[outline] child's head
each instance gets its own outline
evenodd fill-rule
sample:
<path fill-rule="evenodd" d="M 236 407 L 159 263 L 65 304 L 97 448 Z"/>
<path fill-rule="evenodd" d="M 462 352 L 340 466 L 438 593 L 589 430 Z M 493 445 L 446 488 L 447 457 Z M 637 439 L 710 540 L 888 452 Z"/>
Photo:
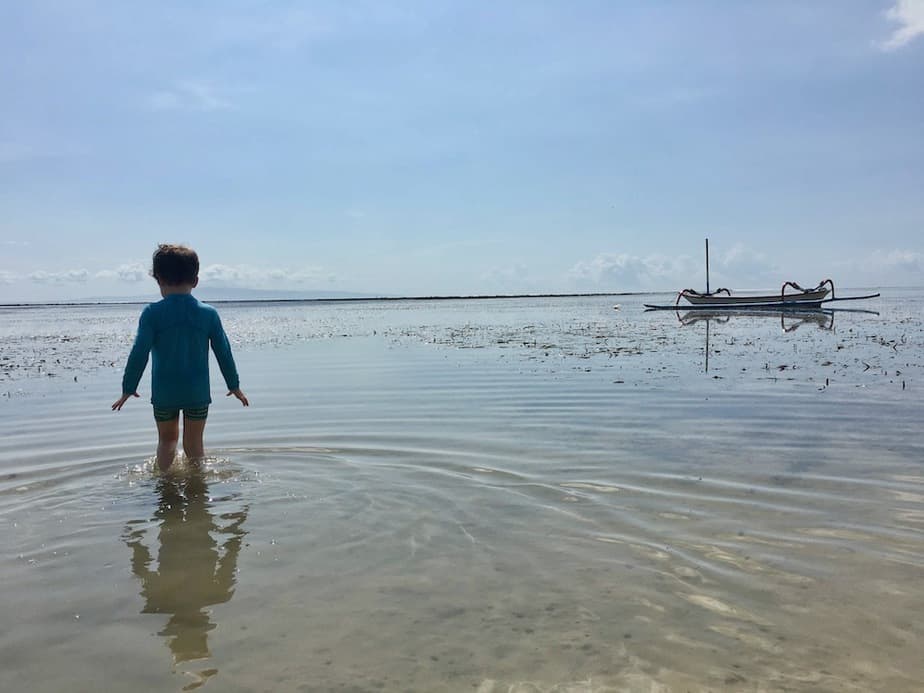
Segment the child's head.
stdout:
<path fill-rule="evenodd" d="M 158 248 L 153 254 L 152 275 L 161 286 L 176 286 L 189 285 L 194 286 L 198 283 L 199 261 L 196 252 L 187 246 L 170 244 L 160 244 Z"/>

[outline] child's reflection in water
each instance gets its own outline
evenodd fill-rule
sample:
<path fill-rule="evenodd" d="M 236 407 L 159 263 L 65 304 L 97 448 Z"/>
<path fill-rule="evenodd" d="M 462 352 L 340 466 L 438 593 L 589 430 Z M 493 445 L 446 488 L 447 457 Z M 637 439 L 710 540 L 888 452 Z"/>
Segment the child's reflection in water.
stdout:
<path fill-rule="evenodd" d="M 142 542 L 145 530 L 130 522 L 126 530 L 125 541 L 132 551 L 132 571 L 142 582 L 141 596 L 146 600 L 142 613 L 170 615 L 167 624 L 158 634 L 165 637 L 175 663 L 210 657 L 207 639 L 209 632 L 217 626 L 211 622 L 207 607 L 229 601 L 234 591 L 237 559 L 245 532 L 241 527 L 246 518 L 248 508 L 222 514 L 216 519 L 212 512 L 215 505 L 209 495 L 208 486 L 200 468 L 190 468 L 186 474 L 158 478 L 159 504 L 153 518 L 159 525 L 156 569 L 152 569 L 152 554 Z"/>

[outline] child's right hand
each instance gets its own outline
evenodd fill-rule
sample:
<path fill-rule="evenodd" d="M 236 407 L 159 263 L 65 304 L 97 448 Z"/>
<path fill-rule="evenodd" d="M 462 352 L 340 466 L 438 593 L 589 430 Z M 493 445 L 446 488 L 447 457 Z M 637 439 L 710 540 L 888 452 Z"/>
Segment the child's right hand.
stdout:
<path fill-rule="evenodd" d="M 238 388 L 229 391 L 226 396 L 234 395 L 241 402 L 244 407 L 249 406 L 249 402 L 245 394 Z"/>
<path fill-rule="evenodd" d="M 121 410 L 124 403 L 131 397 L 139 397 L 136 391 L 135 393 L 131 393 L 123 394 L 112 406 L 113 411 Z"/>

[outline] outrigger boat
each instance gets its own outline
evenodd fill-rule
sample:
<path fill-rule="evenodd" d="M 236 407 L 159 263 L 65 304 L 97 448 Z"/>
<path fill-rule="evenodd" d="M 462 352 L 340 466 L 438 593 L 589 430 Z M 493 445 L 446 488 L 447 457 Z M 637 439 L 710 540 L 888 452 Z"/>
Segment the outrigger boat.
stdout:
<path fill-rule="evenodd" d="M 705 294 L 692 289 L 685 289 L 679 292 L 673 304 L 666 305 L 644 304 L 647 310 L 699 310 L 703 309 L 714 310 L 741 309 L 755 310 L 762 309 L 785 310 L 799 310 L 809 308 L 817 308 L 835 301 L 859 300 L 880 297 L 879 293 L 860 296 L 836 297 L 832 279 L 825 279 L 814 288 L 806 289 L 792 281 L 784 282 L 778 294 L 753 295 L 743 295 L 733 296 L 727 288 L 721 288 L 714 291 L 709 290 L 708 238 L 706 241 L 706 266 L 707 288 Z M 786 293 L 787 288 L 793 288 L 794 292 Z M 679 305 L 682 298 L 688 303 Z"/>

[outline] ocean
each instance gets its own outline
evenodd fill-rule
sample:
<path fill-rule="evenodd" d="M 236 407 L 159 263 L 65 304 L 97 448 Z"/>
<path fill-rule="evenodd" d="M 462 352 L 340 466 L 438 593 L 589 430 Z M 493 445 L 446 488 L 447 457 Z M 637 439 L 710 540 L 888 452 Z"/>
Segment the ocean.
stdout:
<path fill-rule="evenodd" d="M 146 372 L 138 398 L 112 413 L 140 309 L 138 305 L 0 307 L 0 690 L 438 691 L 914 691 L 924 682 L 924 434 L 924 290 L 897 290 L 827 313 L 718 315 L 644 311 L 642 303 L 673 301 L 673 296 L 610 296 L 438 301 L 218 303 L 251 407 L 226 397 L 217 367 L 212 374 L 213 401 L 206 430 L 207 460 L 198 468 L 179 459 L 172 475 L 158 474 L 152 462 L 156 440 Z"/>

